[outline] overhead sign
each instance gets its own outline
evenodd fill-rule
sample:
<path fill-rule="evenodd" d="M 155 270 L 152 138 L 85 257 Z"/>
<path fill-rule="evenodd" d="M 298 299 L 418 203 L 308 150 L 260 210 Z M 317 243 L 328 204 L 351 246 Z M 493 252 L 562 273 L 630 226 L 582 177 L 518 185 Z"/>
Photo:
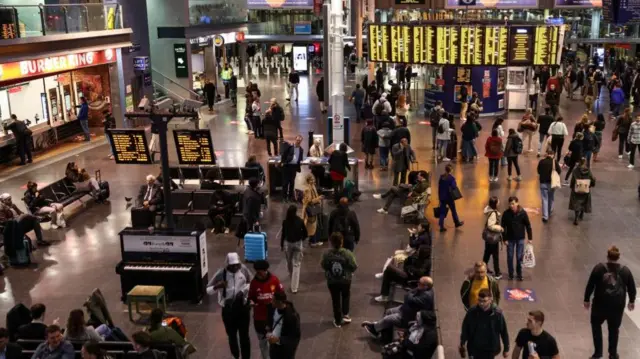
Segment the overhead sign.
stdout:
<path fill-rule="evenodd" d="M 43 58 L 10 63 L 0 64 L 0 82 L 35 77 L 46 74 L 66 71 L 115 62 L 116 58 L 115 52 L 112 48 L 107 50 L 79 53 L 62 56 Z"/>
<path fill-rule="evenodd" d="M 112 129 L 106 133 L 109 136 L 111 145 L 116 164 L 151 164 L 151 159 L 144 129 Z"/>
<path fill-rule="evenodd" d="M 182 165 L 215 165 L 215 157 L 212 142 L 210 130 L 176 130 L 173 131 L 178 157 L 178 162 Z"/>
<path fill-rule="evenodd" d="M 476 8 L 510 8 L 514 9 L 523 8 L 538 8 L 538 0 L 474 0 L 476 1 L 468 0 L 446 0 L 445 7 L 450 9 L 471 7 Z"/>
<path fill-rule="evenodd" d="M 185 44 L 174 44 L 174 57 L 175 73 L 177 78 L 189 78 L 188 62 L 187 53 L 187 48 Z"/>
<path fill-rule="evenodd" d="M 307 46 L 293 46 L 292 52 L 293 56 L 293 69 L 296 71 L 308 71 L 307 50 Z"/>
<path fill-rule="evenodd" d="M 426 0 L 395 0 L 395 4 L 398 5 L 424 5 L 426 4 Z"/>
<path fill-rule="evenodd" d="M 312 32 L 312 26 L 310 21 L 298 21 L 294 23 L 294 35 L 310 35 Z"/>
<path fill-rule="evenodd" d="M 560 39 L 561 27 L 555 26 L 536 26 L 535 31 L 533 65 L 554 65 L 559 64 L 559 55 L 561 51 Z"/>
<path fill-rule="evenodd" d="M 532 46 L 533 44 L 535 28 L 531 27 L 510 27 L 509 44 L 510 44 L 509 51 L 509 63 L 511 66 L 518 65 L 530 65 L 532 56 Z"/>
<path fill-rule="evenodd" d="M 271 9 L 294 8 L 305 8 L 312 9 L 314 5 L 314 0 L 247 0 L 247 9 Z"/>
<path fill-rule="evenodd" d="M 603 6 L 603 0 L 555 0 L 555 7 L 560 7 L 571 8 L 582 7 L 586 8 L 601 7 Z"/>
<path fill-rule="evenodd" d="M 640 0 L 604 0 L 603 5 L 603 17 L 605 21 L 619 25 L 632 24 L 640 22 Z"/>
<path fill-rule="evenodd" d="M 143 72 L 148 70 L 150 67 L 150 61 L 149 56 L 137 56 L 133 58 L 133 67 L 134 71 L 139 71 Z"/>

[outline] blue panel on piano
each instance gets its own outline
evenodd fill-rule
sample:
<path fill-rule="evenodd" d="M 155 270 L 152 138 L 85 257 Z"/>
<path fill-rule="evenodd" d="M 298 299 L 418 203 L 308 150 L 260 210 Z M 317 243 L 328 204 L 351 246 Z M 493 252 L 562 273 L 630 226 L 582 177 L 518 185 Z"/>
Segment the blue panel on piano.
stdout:
<path fill-rule="evenodd" d="M 245 261 L 249 261 L 266 260 L 267 256 L 267 235 L 264 231 L 259 233 L 247 233 L 244 238 L 245 256 Z"/>

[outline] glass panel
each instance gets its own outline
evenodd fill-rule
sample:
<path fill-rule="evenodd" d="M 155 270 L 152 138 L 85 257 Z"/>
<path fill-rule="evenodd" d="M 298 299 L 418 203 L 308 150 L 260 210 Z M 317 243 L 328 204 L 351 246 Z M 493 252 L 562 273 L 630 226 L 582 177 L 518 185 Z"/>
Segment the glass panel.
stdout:
<path fill-rule="evenodd" d="M 42 123 L 43 117 L 42 109 L 40 105 L 41 94 L 44 93 L 43 79 L 37 79 L 7 88 L 10 106 L 11 106 L 12 114 L 16 115 L 18 119 L 27 123 L 31 126 L 35 126 L 38 123 Z"/>
<path fill-rule="evenodd" d="M 45 23 L 45 27 L 46 35 L 59 34 L 67 33 L 65 25 L 65 13 L 63 8 L 55 7 L 44 7 L 43 11 Z"/>
<path fill-rule="evenodd" d="M 21 7 L 15 7 L 8 6 L 2 7 L 4 15 L 13 12 L 11 16 L 16 23 L 16 27 L 19 37 L 23 37 L 42 36 L 42 25 L 41 21 L 40 10 L 37 6 Z"/>
<path fill-rule="evenodd" d="M 247 10 L 246 1 L 212 0 L 189 0 L 190 19 L 190 23 L 194 25 L 203 24 L 212 24 L 229 23 L 244 22 L 247 18 Z"/>

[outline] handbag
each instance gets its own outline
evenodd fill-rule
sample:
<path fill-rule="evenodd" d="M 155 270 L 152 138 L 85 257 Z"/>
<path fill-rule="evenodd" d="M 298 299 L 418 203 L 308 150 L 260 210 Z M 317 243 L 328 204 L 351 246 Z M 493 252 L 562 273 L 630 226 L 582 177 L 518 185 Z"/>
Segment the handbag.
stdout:
<path fill-rule="evenodd" d="M 561 188 L 561 180 L 560 176 L 556 170 L 556 163 L 555 159 L 552 158 L 552 162 L 551 183 L 551 188 L 554 189 Z"/>
<path fill-rule="evenodd" d="M 323 213 L 323 210 L 321 204 L 315 203 L 317 204 L 310 204 L 306 206 L 306 213 L 308 217 L 314 217 Z"/>
<path fill-rule="evenodd" d="M 586 194 L 590 193 L 590 191 L 591 179 L 576 179 L 575 181 L 574 192 L 580 194 Z"/>
<path fill-rule="evenodd" d="M 533 245 L 529 244 L 525 245 L 525 246 L 522 263 L 522 266 L 526 268 L 534 268 L 536 263 L 535 261 L 535 257 Z"/>
<path fill-rule="evenodd" d="M 493 231 L 488 228 L 488 220 L 492 213 L 496 213 L 496 217 L 497 215 L 497 211 L 493 211 L 488 214 L 482 234 L 482 238 L 488 243 L 486 244 L 494 244 L 499 243 L 502 239 L 502 233 L 500 232 Z"/>
<path fill-rule="evenodd" d="M 444 211 L 444 217 L 446 217 L 448 213 L 448 207 L 445 206 L 443 210 L 442 208 L 442 204 L 439 205 L 441 206 L 435 207 L 433 209 L 434 217 L 437 218 L 439 218 L 441 214 L 442 211 Z"/>
<path fill-rule="evenodd" d="M 453 200 L 455 201 L 460 199 L 463 197 L 458 187 L 453 187 L 449 189 L 449 192 L 452 199 Z"/>

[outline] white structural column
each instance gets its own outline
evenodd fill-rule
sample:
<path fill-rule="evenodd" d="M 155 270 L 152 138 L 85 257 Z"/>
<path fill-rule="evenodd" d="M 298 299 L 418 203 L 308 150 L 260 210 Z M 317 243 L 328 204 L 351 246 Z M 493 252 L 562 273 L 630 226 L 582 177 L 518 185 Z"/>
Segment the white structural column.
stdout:
<path fill-rule="evenodd" d="M 367 16 L 369 23 L 374 23 L 375 21 L 375 0 L 362 0 L 363 2 L 366 1 L 368 2 L 367 9 Z M 375 79 L 375 66 L 373 62 L 369 61 L 369 72 L 368 79 L 369 83 Z"/>
<path fill-rule="evenodd" d="M 328 99 L 324 99 L 330 101 L 330 107 L 332 119 L 333 139 L 333 143 L 344 143 L 344 66 L 343 47 L 344 49 L 343 30 L 346 28 L 343 19 L 342 0 L 331 0 L 330 11 L 329 28 L 330 42 L 329 67 L 327 72 L 330 73 L 329 79 L 330 83 L 329 88 Z"/>

